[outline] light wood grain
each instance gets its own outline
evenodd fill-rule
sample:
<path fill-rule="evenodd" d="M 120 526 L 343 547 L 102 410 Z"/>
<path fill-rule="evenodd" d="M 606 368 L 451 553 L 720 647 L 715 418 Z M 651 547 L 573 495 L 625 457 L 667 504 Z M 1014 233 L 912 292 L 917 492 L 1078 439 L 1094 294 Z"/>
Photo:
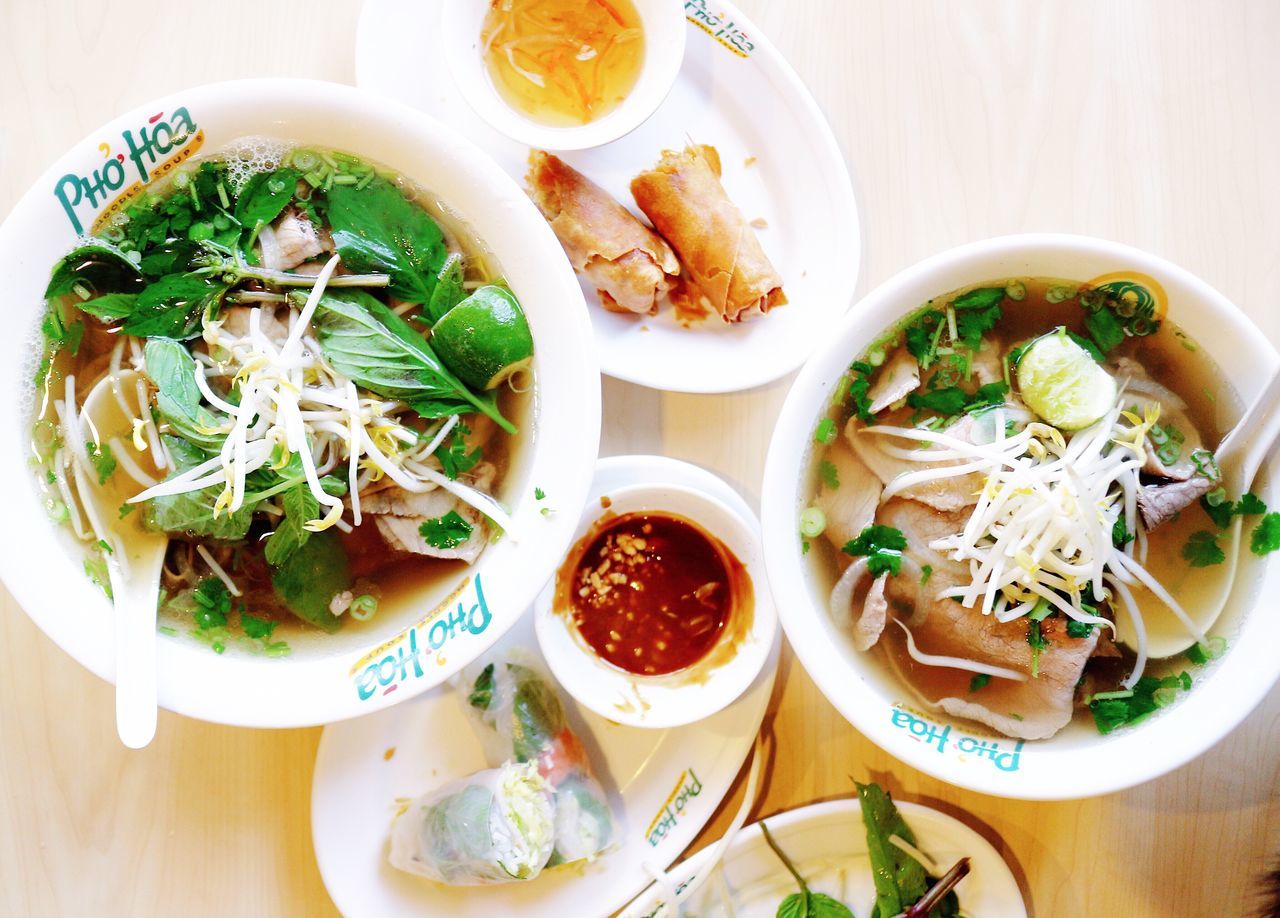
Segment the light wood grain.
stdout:
<path fill-rule="evenodd" d="M 1269 2 L 893 0 L 743 0 L 741 5 L 792 61 L 830 117 L 852 170 L 866 237 L 861 290 L 941 248 L 990 235 L 1033 230 L 1073 231 L 1114 238 L 1152 250 L 1196 272 L 1240 304 L 1273 342 L 1280 341 L 1280 72 L 1280 4 Z M 247 731 L 207 725 L 162 713 L 156 744 L 139 754 L 121 749 L 113 733 L 111 692 L 44 639 L 5 593 L 0 598 L 0 914 L 332 915 L 313 861 L 307 812 L 317 731 Z M 849 774 L 879 778 L 900 794 L 958 814 L 1005 851 L 1036 915 L 1244 915 L 1269 852 L 1280 852 L 1280 697 L 1275 693 L 1215 750 L 1164 778 L 1128 792 L 1076 803 L 1015 803 L 956 790 L 898 764 L 859 735 L 826 702 L 788 651 L 766 727 L 774 743 L 757 815 L 847 793 Z M 282 74 L 351 81 L 356 4 L 229 0 L 216 5 L 10 1 L 0 4 L 0 209 L 5 214 L 51 159 L 108 118 L 161 92 L 216 79 Z M 665 395 L 606 380 L 604 451 L 668 453 L 715 469 L 756 501 L 764 453 L 787 383 L 728 397 Z M 713 836 L 728 819 L 723 812 L 699 842 Z"/>

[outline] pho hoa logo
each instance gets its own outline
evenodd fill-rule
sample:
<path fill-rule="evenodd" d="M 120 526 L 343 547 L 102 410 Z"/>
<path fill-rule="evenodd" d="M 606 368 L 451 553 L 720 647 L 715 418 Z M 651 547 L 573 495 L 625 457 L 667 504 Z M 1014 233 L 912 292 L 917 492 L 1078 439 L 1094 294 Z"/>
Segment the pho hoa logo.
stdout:
<path fill-rule="evenodd" d="M 477 636 L 485 632 L 492 620 L 479 573 L 472 579 L 464 579 L 457 588 L 419 622 L 363 656 L 352 666 L 349 673 L 360 701 L 365 701 L 377 695 L 388 695 L 410 680 L 427 676 L 433 662 L 437 667 L 445 664 L 444 647 L 470 635 Z"/>
<path fill-rule="evenodd" d="M 686 0 L 685 5 L 686 16 L 689 21 L 700 28 L 736 55 L 745 58 L 754 50 L 755 45 L 727 13 L 722 11 L 714 11 L 708 5 L 707 0 Z"/>
<path fill-rule="evenodd" d="M 145 124 L 123 131 L 114 153 L 112 144 L 103 141 L 98 147 L 105 161 L 83 175 L 71 171 L 57 180 L 52 191 L 77 235 L 85 234 L 85 223 L 90 221 L 92 230 L 96 232 L 108 218 L 141 192 L 144 186 L 166 173 L 195 153 L 203 143 L 203 135 L 185 107 L 179 107 L 167 115 L 163 111 L 150 117 Z M 126 188 L 99 214 L 99 209 L 122 188 Z"/>
<path fill-rule="evenodd" d="M 669 834 L 683 816 L 694 798 L 702 793 L 703 785 L 690 767 L 681 773 L 672 792 L 646 830 L 647 841 L 653 847 L 657 847 Z"/>

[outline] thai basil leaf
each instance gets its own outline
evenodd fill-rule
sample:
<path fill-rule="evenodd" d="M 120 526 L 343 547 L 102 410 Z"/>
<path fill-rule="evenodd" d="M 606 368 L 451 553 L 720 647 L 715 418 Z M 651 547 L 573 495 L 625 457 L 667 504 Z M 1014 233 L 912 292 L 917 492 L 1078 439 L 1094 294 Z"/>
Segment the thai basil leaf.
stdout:
<path fill-rule="evenodd" d="M 361 386 L 384 397 L 404 400 L 425 418 L 482 411 L 509 433 L 516 433 L 516 428 L 500 414 L 492 399 L 479 397 L 445 368 L 421 334 L 381 302 L 361 290 L 325 293 L 312 322 L 325 356 L 337 371 Z"/>
<path fill-rule="evenodd" d="M 147 286 L 138 296 L 133 313 L 123 326 L 124 332 L 140 337 L 164 337 L 185 340 L 196 336 L 200 331 L 202 315 L 208 310 L 216 310 L 231 285 L 218 276 L 191 273 L 167 276 Z"/>
<path fill-rule="evenodd" d="M 300 174 L 297 169 L 285 168 L 268 173 L 257 173 L 250 178 L 241 191 L 235 205 L 234 216 L 249 232 L 244 245 L 251 245 L 263 226 L 275 220 L 290 202 L 294 194 Z"/>
<path fill-rule="evenodd" d="M 284 491 L 282 502 L 285 515 L 264 545 L 264 555 L 269 564 L 275 567 L 283 565 L 300 548 L 305 544 L 312 534 L 304 525 L 319 516 L 319 503 L 305 480 Z"/>
<path fill-rule="evenodd" d="M 331 529 L 313 534 L 290 554 L 273 576 L 272 581 L 275 594 L 295 616 L 332 634 L 341 628 L 342 620 L 330 611 L 330 604 L 334 596 L 350 588 L 353 583 L 347 554 L 337 533 Z"/>
<path fill-rule="evenodd" d="M 144 353 L 147 374 L 157 388 L 156 402 L 159 413 L 182 438 L 210 451 L 220 448 L 223 436 L 209 431 L 222 426 L 223 420 L 202 405 L 202 396 L 194 378 L 198 368 L 195 360 L 181 343 L 168 338 L 151 338 L 146 343 Z"/>
<path fill-rule="evenodd" d="M 862 818 L 865 827 L 876 895 L 875 915 L 885 918 L 898 915 L 921 898 L 927 890 L 927 875 L 924 867 L 888 840 L 895 834 L 909 844 L 915 845 L 915 837 L 887 793 L 877 785 L 856 783 Z"/>
<path fill-rule="evenodd" d="M 199 257 L 207 253 L 199 243 L 186 239 L 172 239 L 164 242 L 148 250 L 139 262 L 139 266 L 143 273 L 149 277 L 157 279 L 169 274 L 184 272 L 195 266 Z"/>
<path fill-rule="evenodd" d="M 464 271 L 463 256 L 457 252 L 449 255 L 439 274 L 436 285 L 424 310 L 424 318 L 429 324 L 433 325 L 458 303 L 465 299 L 467 295 L 464 285 Z"/>
<path fill-rule="evenodd" d="M 183 533 L 230 541 L 243 539 L 249 530 L 256 503 L 246 500 L 239 510 L 232 512 L 225 509 L 215 517 L 213 509 L 223 490 L 223 485 L 214 484 L 196 491 L 153 498 L 146 502 L 145 526 L 153 530 L 174 533 Z M 178 437 L 165 435 L 163 439 L 176 465 L 172 476 L 181 473 L 207 460 L 210 456 L 203 449 Z"/>
<path fill-rule="evenodd" d="M 336 185 L 326 195 L 326 214 L 335 246 L 345 266 L 357 273 L 388 273 L 391 277 L 389 291 L 393 296 L 416 303 L 429 303 L 449 253 L 441 229 L 422 207 L 406 198 L 394 184 L 378 176 L 365 187 Z"/>
<path fill-rule="evenodd" d="M 137 298 L 137 294 L 129 293 L 110 293 L 77 304 L 80 310 L 99 319 L 104 322 L 109 323 L 126 318 L 133 313 Z"/>
<path fill-rule="evenodd" d="M 62 258 L 54 268 L 44 294 L 46 299 L 66 295 L 79 285 L 90 297 L 117 292 L 138 292 L 144 283 L 140 270 L 119 252 L 102 244 L 88 244 L 74 249 Z"/>

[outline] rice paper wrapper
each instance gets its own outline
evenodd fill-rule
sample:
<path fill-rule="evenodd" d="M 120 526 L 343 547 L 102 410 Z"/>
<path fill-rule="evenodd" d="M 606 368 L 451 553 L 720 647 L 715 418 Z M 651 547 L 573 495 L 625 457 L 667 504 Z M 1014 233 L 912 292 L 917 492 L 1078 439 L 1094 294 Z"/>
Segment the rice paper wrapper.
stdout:
<path fill-rule="evenodd" d="M 556 811 L 551 787 L 534 765 L 511 763 L 458 779 L 411 801 L 392 824 L 389 862 L 394 868 L 449 885 L 486 885 L 535 879 L 552 856 L 555 841 Z"/>
<path fill-rule="evenodd" d="M 612 844 L 616 835 L 613 815 L 604 789 L 596 777 L 582 743 L 569 724 L 556 685 L 530 655 L 517 649 L 473 665 L 464 671 L 467 702 L 491 761 L 511 760 L 534 764 L 552 786 L 556 811 L 555 847 L 549 866 L 596 858 Z"/>

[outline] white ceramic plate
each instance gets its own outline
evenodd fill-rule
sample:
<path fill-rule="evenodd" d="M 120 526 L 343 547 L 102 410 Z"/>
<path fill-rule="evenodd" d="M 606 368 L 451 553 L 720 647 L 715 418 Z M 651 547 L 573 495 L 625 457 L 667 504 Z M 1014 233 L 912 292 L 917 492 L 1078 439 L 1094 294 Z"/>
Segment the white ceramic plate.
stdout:
<path fill-rule="evenodd" d="M 335 635 L 289 634 L 292 654 L 278 659 L 239 651 L 233 646 L 222 656 L 183 634 L 161 638 L 158 657 L 159 703 L 168 709 L 202 719 L 243 726 L 284 727 L 330 722 L 387 706 L 439 683 L 495 642 L 528 606 L 568 546 L 598 450 L 599 376 L 590 354 L 590 328 L 577 285 L 546 222 L 513 182 L 475 147 L 417 110 L 348 86 L 305 80 L 252 80 L 208 85 L 167 95 L 116 119 L 86 137 L 39 178 L 0 227 L 0 243 L 10 275 L 6 301 L 11 331 L 0 340 L 0 474 L 7 483 L 6 525 L 0 528 L 0 576 L 36 624 L 79 663 L 107 680 L 114 676 L 112 605 L 82 572 L 82 556 L 67 533 L 50 523 L 28 465 L 33 375 L 45 286 L 53 266 L 107 207 L 141 190 L 140 176 L 164 176 L 194 155 L 208 154 L 244 136 L 267 136 L 286 142 L 347 150 L 404 174 L 439 196 L 493 251 L 528 315 L 536 346 L 535 426 L 507 498 L 521 538 L 492 545 L 463 579 L 426 588 L 396 609 L 384 609 L 367 627 L 345 628 Z M 97 191 L 65 209 L 57 193 L 93 185 Z M 540 487 L 565 513 L 543 517 L 533 488 Z"/>
<path fill-rule="evenodd" d="M 312 835 L 319 868 L 330 896 L 348 918 L 426 915 L 539 918 L 611 913 L 639 892 L 651 879 L 643 864 L 665 868 L 684 850 L 718 807 L 752 746 L 770 697 L 776 670 L 779 642 L 751 688 L 733 704 L 704 721 L 671 730 L 624 727 L 578 707 L 562 692 L 566 707 L 609 794 L 621 827 L 622 845 L 588 867 L 544 874 L 531 883 L 488 887 L 446 888 L 395 870 L 386 863 L 388 830 L 398 798 L 413 796 L 486 766 L 480 744 L 452 687 L 444 685 L 415 701 L 325 729 L 317 756 L 312 793 Z M 594 486 L 618 487 L 658 468 L 724 500 L 734 492 L 716 477 L 686 464 L 654 456 L 601 461 Z M 526 615 L 499 646 L 522 646 L 537 654 L 531 616 Z"/>
<path fill-rule="evenodd" d="M 796 369 L 822 340 L 822 333 L 848 308 L 855 290 L 861 253 L 858 211 L 843 157 L 824 117 L 802 82 L 770 42 L 729 3 L 687 0 L 688 36 L 684 66 L 668 98 L 651 118 L 632 133 L 604 147 L 563 156 L 565 160 L 630 206 L 629 179 L 657 161 L 663 149 L 684 147 L 689 140 L 716 145 L 721 155 L 726 190 L 748 219 L 765 219 L 759 239 L 782 276 L 789 303 L 764 317 L 727 327 L 716 318 L 685 330 L 674 321 L 667 306 L 655 317 L 619 316 L 600 309 L 595 291 L 585 285 L 602 371 L 611 376 L 659 389 L 706 393 L 736 391 L 768 383 Z M 357 84 L 426 110 L 481 146 L 512 176 L 523 181 L 529 150 L 494 130 L 471 109 L 456 87 L 444 56 L 436 47 L 441 0 L 367 0 L 357 36 Z"/>
<path fill-rule="evenodd" d="M 848 905 L 857 916 L 870 915 L 875 898 L 868 850 L 858 800 L 846 799 L 825 802 L 781 813 L 765 820 L 771 834 L 814 891 L 825 893 Z M 925 806 L 904 801 L 896 804 L 916 837 L 918 847 L 944 871 L 965 855 L 971 859 L 971 872 L 956 889 L 961 909 L 965 915 L 1025 918 L 1027 913 L 1019 887 L 1007 864 L 991 844 L 961 821 Z M 797 890 L 796 883 L 767 845 L 757 823 L 747 827 L 733 840 L 718 871 L 700 886 L 690 903 L 677 893 L 686 913 L 700 918 L 773 916 L 784 897 Z M 624 918 L 653 918 L 662 895 L 651 887 L 623 912 Z M 688 861 L 689 871 L 681 876 L 695 876 L 710 852 L 706 849 Z"/>

